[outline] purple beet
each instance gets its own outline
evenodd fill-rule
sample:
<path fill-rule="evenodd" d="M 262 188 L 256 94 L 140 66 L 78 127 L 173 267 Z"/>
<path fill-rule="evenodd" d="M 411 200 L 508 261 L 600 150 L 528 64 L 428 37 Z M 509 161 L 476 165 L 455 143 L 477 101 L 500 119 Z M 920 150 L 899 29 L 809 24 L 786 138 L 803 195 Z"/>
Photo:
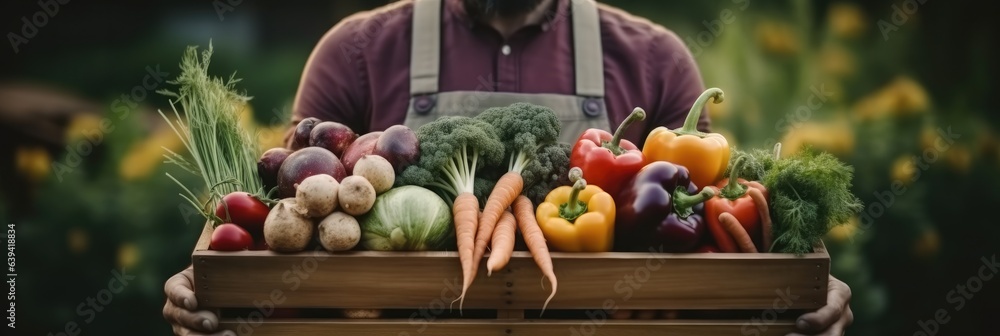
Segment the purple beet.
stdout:
<path fill-rule="evenodd" d="M 408 127 L 401 125 L 394 125 L 385 130 L 376 143 L 372 154 L 381 156 L 389 161 L 394 168 L 396 174 L 400 174 L 406 167 L 415 162 L 419 157 L 419 142 L 415 133 Z"/>
<path fill-rule="evenodd" d="M 266 193 L 277 186 L 278 174 L 280 168 L 288 156 L 294 152 L 289 149 L 279 147 L 277 148 L 271 148 L 263 153 L 257 163 L 258 175 L 262 181 Z"/>
<path fill-rule="evenodd" d="M 312 130 L 320 121 L 318 118 L 310 117 L 302 120 L 296 125 L 290 145 L 290 149 L 297 150 L 310 146 L 310 137 Z"/>
<path fill-rule="evenodd" d="M 379 139 L 383 132 L 379 131 L 365 134 L 356 139 L 345 151 L 341 157 L 348 174 L 353 174 L 353 168 L 357 161 L 365 155 L 373 154 L 372 152 L 378 139 Z"/>
<path fill-rule="evenodd" d="M 282 198 L 294 197 L 296 190 L 295 185 L 299 183 L 307 177 L 320 174 L 327 174 L 335 178 L 338 182 L 347 176 L 346 170 L 336 155 L 325 149 L 318 147 L 308 147 L 297 151 L 288 156 L 280 168 L 278 174 L 278 180 L 279 196 Z"/>
<path fill-rule="evenodd" d="M 324 148 L 330 151 L 335 155 L 341 158 L 344 152 L 358 137 L 356 133 L 348 127 L 340 123 L 329 121 L 319 123 L 314 126 L 310 134 L 309 145 Z"/>

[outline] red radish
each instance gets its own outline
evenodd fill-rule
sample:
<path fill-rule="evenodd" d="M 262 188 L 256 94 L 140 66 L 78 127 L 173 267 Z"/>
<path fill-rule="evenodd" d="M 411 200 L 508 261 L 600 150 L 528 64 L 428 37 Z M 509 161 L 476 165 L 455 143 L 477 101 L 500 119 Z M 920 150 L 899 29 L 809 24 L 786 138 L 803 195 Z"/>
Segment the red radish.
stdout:
<path fill-rule="evenodd" d="M 217 226 L 212 234 L 210 241 L 210 249 L 220 251 L 239 251 L 246 250 L 252 247 L 254 243 L 252 238 L 249 233 L 240 226 L 230 223 L 226 223 Z"/>
<path fill-rule="evenodd" d="M 254 237 L 260 237 L 263 233 L 264 223 L 270 210 L 268 206 L 260 200 L 245 192 L 233 192 L 224 196 L 217 206 L 215 213 L 224 223 L 233 223 L 243 228 Z"/>

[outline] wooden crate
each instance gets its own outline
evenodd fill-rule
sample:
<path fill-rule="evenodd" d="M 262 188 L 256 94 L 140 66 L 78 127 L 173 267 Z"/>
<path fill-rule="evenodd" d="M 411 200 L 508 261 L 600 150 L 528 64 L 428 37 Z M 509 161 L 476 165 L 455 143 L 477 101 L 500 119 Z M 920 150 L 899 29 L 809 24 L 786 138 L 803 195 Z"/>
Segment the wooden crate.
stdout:
<path fill-rule="evenodd" d="M 199 307 L 211 309 L 246 308 L 247 313 L 221 319 L 221 326 L 243 335 L 366 335 L 729 335 L 741 334 L 784 335 L 794 328 L 794 318 L 780 313 L 789 310 L 813 310 L 825 305 L 829 270 L 829 256 L 822 244 L 807 255 L 715 253 L 672 254 L 664 253 L 552 253 L 559 289 L 548 310 L 585 310 L 584 319 L 555 319 L 536 316 L 550 290 L 528 252 L 514 252 L 507 268 L 489 278 L 485 273 L 485 259 L 464 303 L 464 310 L 495 310 L 495 318 L 456 318 L 447 308 L 461 289 L 461 268 L 456 252 L 386 252 L 362 251 L 332 254 L 321 250 L 287 254 L 264 251 L 221 252 L 207 250 L 212 227 L 207 225 L 192 255 Z M 366 308 L 414 310 L 408 317 L 373 319 L 317 318 L 262 318 L 272 305 L 279 308 Z M 603 318 L 603 309 L 710 310 L 747 310 L 754 318 L 726 319 L 615 320 Z"/>

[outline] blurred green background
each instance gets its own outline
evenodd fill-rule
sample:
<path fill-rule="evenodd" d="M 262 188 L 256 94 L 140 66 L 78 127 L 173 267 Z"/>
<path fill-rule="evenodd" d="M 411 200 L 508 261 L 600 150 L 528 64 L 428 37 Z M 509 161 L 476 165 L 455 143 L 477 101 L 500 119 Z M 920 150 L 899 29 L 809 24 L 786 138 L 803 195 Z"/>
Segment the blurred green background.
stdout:
<path fill-rule="evenodd" d="M 1000 310 L 1000 280 L 988 281 L 958 310 L 948 293 L 977 275 L 983 260 L 1000 252 L 1000 220 L 991 213 L 1000 202 L 1000 114 L 995 107 L 1000 39 L 991 11 L 978 9 L 978 2 L 927 1 L 914 8 L 901 1 L 606 1 L 671 29 L 684 39 L 699 63 L 706 85 L 724 88 L 728 100 L 709 109 L 715 126 L 739 148 L 768 147 L 781 140 L 785 154 L 810 146 L 829 151 L 856 168 L 855 192 L 867 206 L 863 215 L 827 235 L 833 274 L 851 285 L 856 321 L 848 335 L 912 335 L 941 308 L 952 317 L 940 330 L 941 335 L 997 335 L 995 318 Z M 84 335 L 170 334 L 161 316 L 164 280 L 186 266 L 203 221 L 178 196 L 179 189 L 163 174 L 178 169 L 162 165 L 163 146 L 178 151 L 182 146 L 154 111 L 170 108 L 165 98 L 142 87 L 149 66 L 175 76 L 184 46 L 214 43 L 213 74 L 221 77 L 238 70 L 242 88 L 254 98 L 245 111 L 254 117 L 246 125 L 259 131 L 263 149 L 278 144 L 302 68 L 315 42 L 343 16 L 382 5 L 387 1 L 245 1 L 220 17 L 210 1 L 67 3 L 16 53 L 5 43 L 0 81 L 0 223 L 17 225 L 18 328 L 24 334 L 46 335 L 75 320 Z M 76 307 L 106 288 L 115 271 L 136 277 L 88 322 Z M 2 12 L 3 32 L 21 32 L 21 18 L 41 10 L 36 1 L 4 2 Z M 120 109 L 122 94 L 143 94 L 135 108 Z M 715 24 L 727 9 L 735 19 L 729 23 Z M 958 136 L 953 142 L 941 141 L 949 129 Z M 112 122 L 100 133 L 102 119 Z"/>

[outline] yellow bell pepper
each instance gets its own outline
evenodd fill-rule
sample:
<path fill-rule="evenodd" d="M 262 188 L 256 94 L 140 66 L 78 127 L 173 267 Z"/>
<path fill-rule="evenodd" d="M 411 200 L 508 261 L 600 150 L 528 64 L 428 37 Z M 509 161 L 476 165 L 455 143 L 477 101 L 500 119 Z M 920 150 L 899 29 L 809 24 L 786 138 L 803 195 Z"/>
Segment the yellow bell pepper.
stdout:
<path fill-rule="evenodd" d="M 579 168 L 573 168 L 570 173 L 571 180 L 575 180 L 574 185 L 558 187 L 550 192 L 536 210 L 536 217 L 540 228 L 545 238 L 553 250 L 568 252 L 607 252 L 612 250 L 614 234 L 615 204 L 611 195 L 594 185 L 587 185 L 585 180 L 581 178 L 582 172 Z"/>
<path fill-rule="evenodd" d="M 689 171 L 691 181 L 699 188 L 713 185 L 724 177 L 730 157 L 730 148 L 727 139 L 718 133 L 706 133 L 698 131 L 697 126 L 704 105 L 710 98 L 714 98 L 714 103 L 721 103 L 723 99 L 723 91 L 717 88 L 709 88 L 699 97 L 692 107 L 682 128 L 671 130 L 662 126 L 654 128 L 647 137 L 642 150 L 648 162 L 659 161 L 665 161 L 686 167 Z"/>

